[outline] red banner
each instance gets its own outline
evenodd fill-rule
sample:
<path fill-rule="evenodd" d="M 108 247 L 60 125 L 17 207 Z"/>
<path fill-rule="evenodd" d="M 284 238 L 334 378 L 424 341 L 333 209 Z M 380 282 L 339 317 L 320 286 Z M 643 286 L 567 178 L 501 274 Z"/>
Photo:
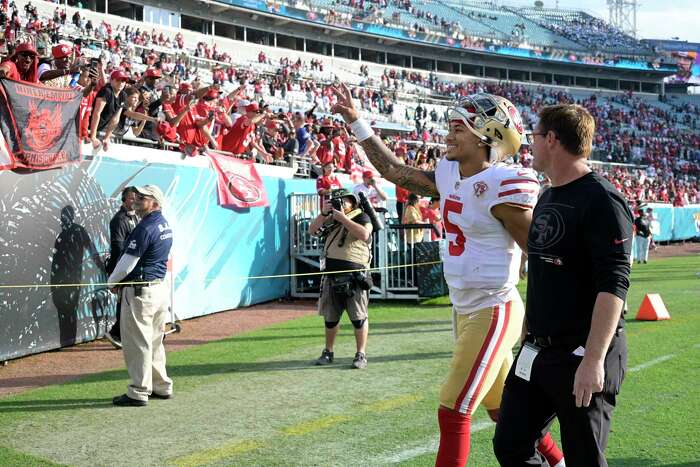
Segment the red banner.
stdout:
<path fill-rule="evenodd" d="M 256 170 L 253 162 L 214 153 L 207 153 L 218 176 L 218 197 L 219 205 L 228 208 L 248 208 L 270 205 L 261 179 Z"/>
<path fill-rule="evenodd" d="M 79 110 L 82 97 L 79 91 L 72 89 L 51 88 L 36 84 L 2 79 L 0 83 L 0 138 L 0 168 L 14 168 L 47 169 L 61 166 L 69 162 L 80 162 L 81 156 L 79 137 Z"/>

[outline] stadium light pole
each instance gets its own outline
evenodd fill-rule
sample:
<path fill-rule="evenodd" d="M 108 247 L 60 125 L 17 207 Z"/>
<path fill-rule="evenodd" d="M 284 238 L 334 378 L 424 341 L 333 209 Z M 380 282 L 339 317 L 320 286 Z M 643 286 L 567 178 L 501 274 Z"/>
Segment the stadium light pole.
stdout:
<path fill-rule="evenodd" d="M 621 31 L 635 38 L 637 37 L 637 9 L 639 5 L 637 0 L 607 0 L 609 11 L 609 23 Z"/>

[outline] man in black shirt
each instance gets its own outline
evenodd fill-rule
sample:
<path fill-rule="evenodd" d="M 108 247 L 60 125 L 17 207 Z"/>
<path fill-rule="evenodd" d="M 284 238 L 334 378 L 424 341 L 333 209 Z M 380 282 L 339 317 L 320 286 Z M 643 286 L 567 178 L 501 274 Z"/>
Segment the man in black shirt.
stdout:
<path fill-rule="evenodd" d="M 651 237 L 650 221 L 642 209 L 638 209 L 634 222 L 636 232 L 635 235 L 635 258 L 637 262 L 646 264 L 648 260 L 648 256 Z"/>
<path fill-rule="evenodd" d="M 127 238 L 137 225 L 139 220 L 134 210 L 134 206 L 137 192 L 134 187 L 126 187 L 121 194 L 122 205 L 119 210 L 111 220 L 109 225 L 110 231 L 110 256 L 106 264 L 106 271 L 108 275 L 113 272 L 117 263 L 125 248 L 125 242 Z M 121 295 L 118 299 L 115 323 L 105 335 L 115 348 L 121 348 L 120 319 Z"/>
<path fill-rule="evenodd" d="M 632 215 L 623 197 L 611 184 L 591 170 L 585 162 L 591 150 L 595 126 L 593 118 L 584 108 L 574 105 L 560 105 L 543 108 L 533 135 L 533 167 L 549 176 L 553 186 L 543 193 L 535 208 L 528 238 L 529 269 L 524 343 L 507 378 L 493 449 L 502 466 L 546 466 L 546 462 L 535 449 L 538 440 L 548 429 L 555 416 L 559 419 L 566 463 L 570 467 L 608 466 L 603 452 L 606 448 L 612 413 L 625 371 L 627 348 L 623 326 L 622 309 L 629 285 Z"/>
<path fill-rule="evenodd" d="M 123 103 L 123 92 L 126 82 L 129 78 L 127 74 L 121 70 L 114 70 L 110 76 L 110 83 L 104 86 L 97 94 L 93 105 L 90 126 L 90 138 L 95 149 L 108 146 L 109 142 L 103 139 L 101 142 L 98 136 L 98 132 L 104 131 L 111 120 Z"/>

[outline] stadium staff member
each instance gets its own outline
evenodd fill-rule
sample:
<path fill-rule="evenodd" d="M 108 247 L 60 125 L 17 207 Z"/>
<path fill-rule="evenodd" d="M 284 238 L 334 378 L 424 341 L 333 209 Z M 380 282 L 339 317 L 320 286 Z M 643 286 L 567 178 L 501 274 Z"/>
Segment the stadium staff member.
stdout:
<path fill-rule="evenodd" d="M 116 265 L 124 250 L 126 240 L 138 223 L 139 219 L 134 210 L 134 206 L 137 192 L 135 188 L 130 186 L 123 189 L 121 195 L 122 204 L 118 212 L 114 215 L 109 224 L 110 234 L 110 256 L 106 264 L 106 273 L 111 274 L 114 270 Z M 116 319 L 114 324 L 111 328 L 105 335 L 108 341 L 116 348 L 121 348 L 120 319 L 120 311 L 121 301 L 119 296 L 117 304 Z"/>
<path fill-rule="evenodd" d="M 172 231 L 161 211 L 165 198 L 160 188 L 154 185 L 137 187 L 136 212 L 142 220 L 126 240 L 127 247 L 109 278 L 110 283 L 126 282 L 118 289 L 122 299 L 121 320 L 121 333 L 124 356 L 131 381 L 127 393 L 113 398 L 113 404 L 120 406 L 145 406 L 149 398 L 167 399 L 171 397 L 173 381 L 167 376 L 165 364 L 166 360 L 163 337 L 169 294 L 165 280 L 168 257 L 172 244 Z"/>
<path fill-rule="evenodd" d="M 585 108 L 575 105 L 558 105 L 542 108 L 533 136 L 533 168 L 543 172 L 551 179 L 552 187 L 542 194 L 534 210 L 528 237 L 529 264 L 526 321 L 527 335 L 519 354 L 507 377 L 494 443 L 495 454 L 502 466 L 546 466 L 545 460 L 534 450 L 535 443 L 556 416 L 559 420 L 567 467 L 607 466 L 605 455 L 612 414 L 625 370 L 627 349 L 621 312 L 629 285 L 632 215 L 622 195 L 605 179 L 591 170 L 585 162 L 591 151 L 595 126 L 594 119 Z"/>
<path fill-rule="evenodd" d="M 324 247 L 321 263 L 321 271 L 329 272 L 338 271 L 358 271 L 350 273 L 327 274 L 322 277 L 319 304 L 319 313 L 325 319 L 325 337 L 326 345 L 321 355 L 316 361 L 316 365 L 324 365 L 332 363 L 334 358 L 333 345 L 338 332 L 341 315 L 345 308 L 354 327 L 357 351 L 352 364 L 353 368 L 360 369 L 366 368 L 367 364 L 365 352 L 368 333 L 368 320 L 369 282 L 363 271 L 368 268 L 371 260 L 371 250 L 372 226 L 369 216 L 359 208 L 358 197 L 344 188 L 331 191 L 330 200 L 309 227 L 310 232 L 325 237 Z"/>

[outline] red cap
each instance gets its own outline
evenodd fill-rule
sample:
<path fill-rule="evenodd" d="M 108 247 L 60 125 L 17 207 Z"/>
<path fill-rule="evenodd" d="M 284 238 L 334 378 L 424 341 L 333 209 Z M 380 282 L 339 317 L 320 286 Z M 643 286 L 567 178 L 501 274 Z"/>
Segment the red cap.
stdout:
<path fill-rule="evenodd" d="M 27 52 L 34 54 L 35 56 L 39 54 L 37 52 L 36 50 L 32 44 L 27 42 L 25 42 L 20 44 L 16 47 L 13 55 L 16 55 L 20 53 Z"/>
<path fill-rule="evenodd" d="M 364 170 L 362 174 L 363 178 L 372 178 L 374 177 L 374 173 L 373 172 L 369 170 Z"/>
<path fill-rule="evenodd" d="M 130 78 L 128 74 L 123 71 L 119 69 L 112 71 L 110 75 L 110 80 L 119 80 L 128 81 Z"/>
<path fill-rule="evenodd" d="M 257 112 L 259 111 L 259 107 L 258 103 L 254 102 L 249 104 L 245 107 L 246 112 Z"/>
<path fill-rule="evenodd" d="M 73 48 L 66 44 L 60 44 L 52 47 L 52 55 L 54 59 L 60 59 L 65 58 L 71 55 Z"/>
<path fill-rule="evenodd" d="M 268 120 L 265 126 L 269 129 L 277 129 L 278 131 L 279 127 L 277 121 L 273 120 Z"/>
<path fill-rule="evenodd" d="M 219 97 L 219 91 L 213 88 L 210 88 L 205 96 L 211 98 L 215 98 Z"/>
<path fill-rule="evenodd" d="M 178 92 L 183 94 L 191 92 L 192 90 L 193 89 L 191 84 L 185 82 L 181 82 L 179 86 Z"/>
<path fill-rule="evenodd" d="M 146 70 L 145 75 L 146 78 L 160 78 L 162 77 L 161 70 L 156 68 L 150 68 Z"/>

